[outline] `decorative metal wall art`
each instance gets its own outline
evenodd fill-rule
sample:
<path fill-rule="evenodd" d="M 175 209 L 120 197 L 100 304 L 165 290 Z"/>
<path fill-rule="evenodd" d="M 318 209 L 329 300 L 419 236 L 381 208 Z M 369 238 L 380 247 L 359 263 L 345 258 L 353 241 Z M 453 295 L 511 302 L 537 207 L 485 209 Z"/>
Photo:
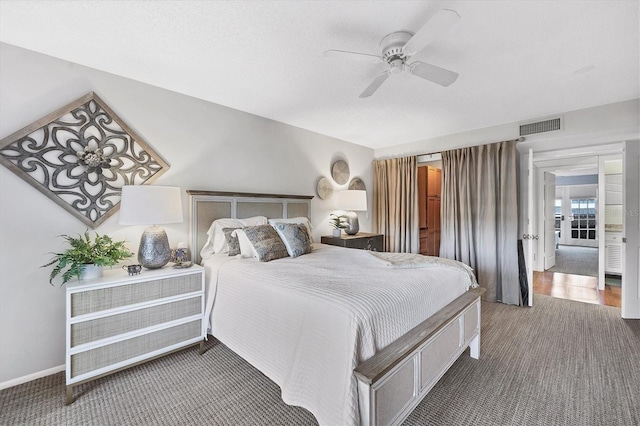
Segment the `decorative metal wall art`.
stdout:
<path fill-rule="evenodd" d="M 169 164 L 119 118 L 99 97 L 92 92 L 63 107 L 0 141 L 0 162 L 23 179 L 90 227 L 95 228 L 118 210 L 122 185 L 149 184 L 169 169 Z"/>

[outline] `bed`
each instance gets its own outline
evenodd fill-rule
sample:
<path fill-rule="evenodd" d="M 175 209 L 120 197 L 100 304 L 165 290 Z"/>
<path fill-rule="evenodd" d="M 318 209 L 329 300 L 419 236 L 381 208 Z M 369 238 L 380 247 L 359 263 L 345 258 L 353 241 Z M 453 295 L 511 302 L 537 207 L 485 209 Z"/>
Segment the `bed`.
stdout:
<path fill-rule="evenodd" d="M 205 268 L 207 283 L 207 304 L 208 332 L 243 358 L 281 387 L 283 402 L 304 407 L 312 412 L 321 425 L 400 424 L 468 346 L 473 358 L 479 358 L 480 340 L 480 297 L 483 290 L 475 288 L 475 280 L 469 270 L 450 261 L 403 254 L 380 254 L 313 243 L 313 252 L 294 258 L 286 257 L 268 262 L 221 254 L 198 260 Z M 190 197 L 191 223 L 191 243 L 196 255 L 208 240 L 206 233 L 214 220 L 222 218 L 245 218 L 261 216 L 275 218 L 310 217 L 310 196 L 296 196 L 188 191 Z"/>

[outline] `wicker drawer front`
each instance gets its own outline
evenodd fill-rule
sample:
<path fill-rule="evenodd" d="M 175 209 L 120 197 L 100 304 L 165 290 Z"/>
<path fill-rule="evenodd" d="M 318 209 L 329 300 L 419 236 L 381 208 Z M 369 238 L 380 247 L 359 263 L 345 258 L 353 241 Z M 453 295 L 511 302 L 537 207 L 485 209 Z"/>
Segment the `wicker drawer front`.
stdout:
<path fill-rule="evenodd" d="M 155 351 L 190 339 L 200 337 L 202 329 L 202 324 L 200 320 L 187 323 L 111 344 L 76 354 L 71 356 L 71 378 L 90 372 Z"/>
<path fill-rule="evenodd" d="M 181 276 L 171 277 L 151 281 L 134 283 L 130 284 L 74 293 L 71 296 L 71 318 L 81 315 L 124 306 L 192 292 L 201 291 L 202 279 L 202 274 L 190 274 Z"/>
<path fill-rule="evenodd" d="M 201 295 L 197 297 L 122 313 L 79 323 L 71 324 L 71 347 L 140 329 L 187 317 L 201 313 L 202 300 Z"/>

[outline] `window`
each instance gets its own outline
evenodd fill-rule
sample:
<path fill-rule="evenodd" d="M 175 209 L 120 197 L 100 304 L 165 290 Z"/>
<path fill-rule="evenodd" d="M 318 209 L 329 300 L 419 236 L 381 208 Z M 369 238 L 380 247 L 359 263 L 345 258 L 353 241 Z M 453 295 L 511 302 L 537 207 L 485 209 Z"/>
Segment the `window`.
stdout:
<path fill-rule="evenodd" d="M 596 240 L 596 200 L 592 198 L 588 199 L 571 199 L 571 211 L 572 215 L 571 226 L 571 239 Z"/>

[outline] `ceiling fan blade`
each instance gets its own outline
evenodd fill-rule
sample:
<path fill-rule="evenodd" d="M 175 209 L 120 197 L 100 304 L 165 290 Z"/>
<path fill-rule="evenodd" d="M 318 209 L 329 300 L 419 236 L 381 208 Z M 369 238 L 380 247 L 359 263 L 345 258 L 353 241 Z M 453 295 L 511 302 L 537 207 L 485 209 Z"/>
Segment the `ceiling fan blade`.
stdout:
<path fill-rule="evenodd" d="M 403 49 L 406 55 L 410 56 L 420 51 L 449 30 L 461 19 L 457 12 L 449 9 L 441 9 L 406 43 Z"/>
<path fill-rule="evenodd" d="M 385 70 L 385 72 L 381 74 L 377 77 L 374 80 L 359 96 L 361 98 L 365 98 L 371 96 L 384 82 L 389 76 L 389 72 Z"/>
<path fill-rule="evenodd" d="M 362 53 L 345 51 L 337 50 L 328 50 L 324 52 L 324 57 L 332 57 L 342 59 L 347 59 L 360 61 L 372 63 L 378 63 L 383 61 L 383 58 L 379 56 Z"/>
<path fill-rule="evenodd" d="M 426 63 L 416 61 L 409 65 L 409 72 L 419 77 L 433 82 L 446 87 L 455 82 L 459 75 L 458 73 Z"/>

